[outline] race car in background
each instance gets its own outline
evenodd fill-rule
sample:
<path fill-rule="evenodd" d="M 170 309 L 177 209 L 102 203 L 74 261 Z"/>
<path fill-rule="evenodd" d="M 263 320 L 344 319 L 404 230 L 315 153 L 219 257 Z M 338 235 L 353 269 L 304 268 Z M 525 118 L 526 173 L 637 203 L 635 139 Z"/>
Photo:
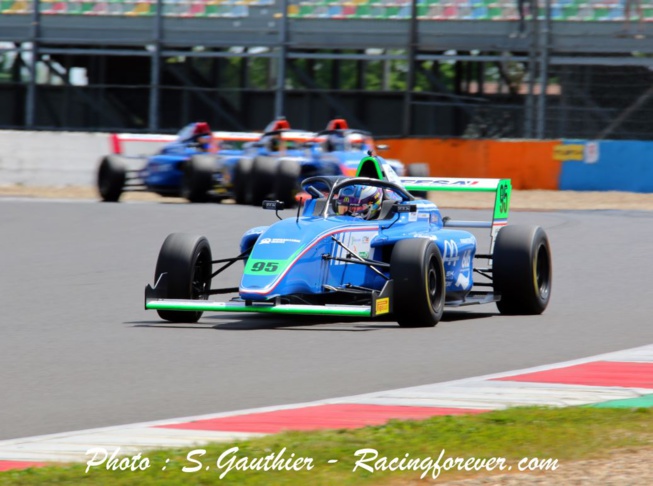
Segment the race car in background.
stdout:
<path fill-rule="evenodd" d="M 469 179 L 400 177 L 381 158 L 369 156 L 361 161 L 355 177 L 333 176 L 314 176 L 303 180 L 302 190 L 312 197 L 304 202 L 303 212 L 270 225 L 252 228 L 242 236 L 239 255 L 214 261 L 209 243 L 204 236 L 176 233 L 168 236 L 160 249 L 154 276 L 154 285 L 145 288 L 145 308 L 156 310 L 162 319 L 173 322 L 196 322 L 205 311 L 385 318 L 389 314 L 403 327 L 428 327 L 436 325 L 442 317 L 445 306 L 456 307 L 478 304 L 495 303 L 502 314 L 536 315 L 544 312 L 550 299 L 552 279 L 552 261 L 548 238 L 544 230 L 537 226 L 507 225 L 511 187 L 508 179 Z M 444 218 L 434 202 L 415 198 L 408 190 L 428 190 L 486 191 L 495 193 L 494 213 L 491 221 L 466 221 Z M 246 262 L 238 287 L 213 288 L 212 279 L 237 261 Z M 465 228 L 490 228 L 490 247 L 488 252 L 480 251 L 474 234 Z M 211 295 L 237 293 L 237 297 L 227 301 L 208 300 Z M 278 211 L 284 208 L 281 201 L 265 201 L 262 207 Z M 362 198 L 362 194 L 375 194 L 374 198 Z"/>
<path fill-rule="evenodd" d="M 290 190 L 287 186 L 295 188 L 298 183 L 299 172 L 295 170 L 296 166 L 310 158 L 309 154 L 315 139 L 315 132 L 293 129 L 285 118 L 281 117 L 268 124 L 260 138 L 246 147 L 243 153 L 236 162 L 234 170 L 234 194 L 237 204 L 249 204 L 260 205 L 265 198 L 272 194 L 277 194 L 290 204 Z"/>
<path fill-rule="evenodd" d="M 315 173 L 311 175 L 310 170 L 302 173 L 301 178 L 320 173 L 326 173 L 328 167 L 339 175 L 352 176 L 356 174 L 361 159 L 365 157 L 370 153 L 387 150 L 387 146 L 382 144 L 376 145 L 371 133 L 363 130 L 349 128 L 347 121 L 343 119 L 334 119 L 328 123 L 326 129 L 317 133 L 316 138 L 318 150 L 313 151 Z M 429 177 L 429 170 L 428 165 L 424 163 L 412 163 L 406 165 L 398 160 L 384 158 L 385 162 L 389 164 L 397 175 L 415 177 Z M 420 191 L 418 193 L 412 192 L 415 196 L 426 199 L 426 192 Z"/>
<path fill-rule="evenodd" d="M 270 198 L 282 201 L 288 207 L 294 205 L 301 181 L 308 177 L 319 175 L 339 175 L 350 176 L 355 174 L 360 160 L 368 154 L 386 148 L 382 146 L 376 146 L 370 133 L 364 130 L 350 129 L 345 119 L 335 119 L 330 121 L 325 130 L 314 133 L 291 130 L 289 123 L 284 119 L 278 119 L 270 125 L 258 143 L 252 144 L 238 162 L 235 173 L 235 189 L 237 203 L 260 205 L 264 199 Z M 428 176 L 428 168 L 426 164 L 410 164 L 407 168 L 398 160 L 385 160 L 397 174 L 424 177 Z M 269 142 L 277 139 L 288 146 L 275 150 L 269 148 Z"/>
<path fill-rule="evenodd" d="M 163 196 L 183 197 L 192 202 L 204 202 L 210 199 L 218 200 L 233 196 L 233 171 L 236 163 L 243 153 L 243 146 L 258 139 L 261 134 L 234 132 L 212 132 L 208 124 L 204 122 L 196 122 L 186 126 L 176 135 L 111 134 L 111 153 L 101 159 L 98 171 L 97 182 L 100 196 L 103 201 L 117 202 L 124 191 L 142 191 L 153 192 Z M 125 154 L 125 146 L 128 142 L 141 145 L 165 144 L 156 154 L 149 156 Z"/>
<path fill-rule="evenodd" d="M 315 166 L 325 168 L 330 167 L 335 175 L 355 176 L 361 159 L 365 157 L 370 151 L 374 152 L 387 149 L 386 145 L 376 145 L 370 132 L 363 130 L 349 128 L 347 121 L 343 119 L 334 119 L 328 123 L 326 129 L 317 133 L 315 138 L 318 150 L 313 153 Z M 401 176 L 407 175 L 407 169 L 399 160 L 384 159 L 392 167 L 395 173 Z M 427 170 L 426 173 L 411 173 L 412 176 L 421 177 L 429 176 Z M 425 164 L 413 164 L 425 170 Z M 306 174 L 309 176 L 318 174 Z M 413 170 L 419 168 L 414 166 Z"/>

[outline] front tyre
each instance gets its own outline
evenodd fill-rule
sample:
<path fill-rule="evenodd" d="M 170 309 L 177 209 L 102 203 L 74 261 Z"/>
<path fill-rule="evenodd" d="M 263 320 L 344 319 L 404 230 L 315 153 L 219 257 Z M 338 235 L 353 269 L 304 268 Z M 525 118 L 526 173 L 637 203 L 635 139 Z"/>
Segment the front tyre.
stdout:
<path fill-rule="evenodd" d="M 126 180 L 126 166 L 120 158 L 114 155 L 107 155 L 101 161 L 98 171 L 98 179 L 97 177 L 98 191 L 103 202 L 118 202 L 123 190 Z"/>
<path fill-rule="evenodd" d="M 233 183 L 234 189 L 234 197 L 237 204 L 245 205 L 246 204 L 251 204 L 252 197 L 251 190 L 251 172 L 253 163 L 253 159 L 248 157 L 243 157 L 238 160 L 234 169 Z"/>
<path fill-rule="evenodd" d="M 296 205 L 295 196 L 299 190 L 298 181 L 300 176 L 301 170 L 300 164 L 296 160 L 290 159 L 281 159 L 278 164 L 276 178 L 276 184 L 275 191 L 276 199 L 284 202 L 286 208 L 290 208 Z"/>
<path fill-rule="evenodd" d="M 274 188 L 274 184 L 277 168 L 277 159 L 273 157 L 261 156 L 254 158 L 251 173 L 251 181 L 252 205 L 260 207 L 263 201 L 269 197 L 273 192 Z"/>
<path fill-rule="evenodd" d="M 552 282 L 552 262 L 549 241 L 545 232 L 540 226 L 513 225 L 502 228 L 497 235 L 493 255 L 493 281 L 494 291 L 502 296 L 497 303 L 497 307 L 502 314 L 514 315 L 534 315 L 541 314 L 546 308 L 550 298 Z"/>
<path fill-rule="evenodd" d="M 211 284 L 212 260 L 210 245 L 205 237 L 180 233 L 173 233 L 168 236 L 162 246 L 158 258 L 155 273 L 155 282 L 157 282 L 161 274 L 166 273 L 167 290 L 163 298 L 168 299 L 188 299 L 207 300 Z M 201 316 L 203 312 L 194 312 L 157 310 L 160 317 L 170 322 L 191 323 L 197 322 Z"/>
<path fill-rule="evenodd" d="M 445 275 L 442 257 L 437 245 L 429 239 L 423 237 L 399 241 L 392 250 L 390 272 L 394 284 L 393 301 L 394 316 L 401 327 L 434 327 L 441 319 L 443 314 L 446 292 Z"/>
<path fill-rule="evenodd" d="M 181 188 L 181 196 L 190 202 L 197 203 L 207 202 L 209 198 L 209 192 L 212 188 L 213 184 L 213 174 L 216 168 L 216 161 L 214 156 L 203 154 L 194 155 L 185 163 L 183 172 Z"/>

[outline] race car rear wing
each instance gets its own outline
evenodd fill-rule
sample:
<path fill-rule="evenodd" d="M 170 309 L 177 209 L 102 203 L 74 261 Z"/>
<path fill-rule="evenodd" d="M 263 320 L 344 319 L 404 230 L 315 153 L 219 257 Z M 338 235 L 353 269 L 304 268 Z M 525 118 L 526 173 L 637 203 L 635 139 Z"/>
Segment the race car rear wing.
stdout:
<path fill-rule="evenodd" d="M 389 164 L 379 157 L 374 156 L 372 152 L 368 152 L 368 156 L 362 159 L 356 173 L 357 177 L 369 177 L 381 179 L 400 184 L 408 191 L 446 191 L 469 192 L 495 192 L 495 200 L 493 216 L 492 221 L 457 221 L 447 220 L 444 226 L 455 227 L 480 228 L 490 228 L 490 254 L 493 253 L 495 238 L 501 227 L 507 225 L 511 188 L 511 179 L 438 178 L 428 177 L 401 177 L 397 175 Z"/>
<path fill-rule="evenodd" d="M 450 227 L 485 228 L 491 228 L 490 254 L 492 254 L 497 233 L 502 227 L 507 225 L 511 192 L 511 179 L 483 179 L 461 178 L 439 178 L 417 177 L 400 177 L 400 183 L 409 191 L 446 191 L 469 192 L 495 192 L 495 197 L 493 217 L 491 221 L 460 221 L 448 220 L 444 225 Z"/>

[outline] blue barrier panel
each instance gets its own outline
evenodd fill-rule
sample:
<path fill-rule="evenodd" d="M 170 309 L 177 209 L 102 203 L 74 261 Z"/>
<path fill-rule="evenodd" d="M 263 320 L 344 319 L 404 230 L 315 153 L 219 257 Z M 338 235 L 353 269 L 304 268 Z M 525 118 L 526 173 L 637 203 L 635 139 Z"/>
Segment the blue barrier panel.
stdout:
<path fill-rule="evenodd" d="M 653 142 L 633 141 L 599 141 L 565 140 L 554 149 L 554 159 L 563 161 L 560 175 L 559 186 L 560 190 L 587 190 L 604 191 L 609 190 L 633 192 L 653 192 Z"/>

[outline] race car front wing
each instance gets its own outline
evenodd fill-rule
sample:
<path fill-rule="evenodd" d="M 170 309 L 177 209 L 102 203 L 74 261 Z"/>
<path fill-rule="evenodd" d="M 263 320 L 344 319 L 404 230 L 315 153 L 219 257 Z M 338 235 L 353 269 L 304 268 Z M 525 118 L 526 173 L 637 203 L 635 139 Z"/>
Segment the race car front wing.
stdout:
<path fill-rule="evenodd" d="M 392 301 L 393 283 L 391 279 L 387 281 L 381 291 L 371 291 L 371 305 L 342 305 L 332 304 L 320 305 L 298 304 L 282 304 L 275 300 L 260 302 L 251 301 L 238 298 L 225 302 L 219 302 L 210 300 L 188 299 L 170 299 L 164 298 L 167 290 L 166 274 L 162 274 L 155 286 L 147 285 L 145 289 L 145 309 L 154 310 L 226 312 L 249 312 L 260 313 L 326 316 L 373 317 L 392 313 Z M 219 289 L 211 293 L 220 293 Z M 225 289 L 233 291 L 238 289 Z"/>

